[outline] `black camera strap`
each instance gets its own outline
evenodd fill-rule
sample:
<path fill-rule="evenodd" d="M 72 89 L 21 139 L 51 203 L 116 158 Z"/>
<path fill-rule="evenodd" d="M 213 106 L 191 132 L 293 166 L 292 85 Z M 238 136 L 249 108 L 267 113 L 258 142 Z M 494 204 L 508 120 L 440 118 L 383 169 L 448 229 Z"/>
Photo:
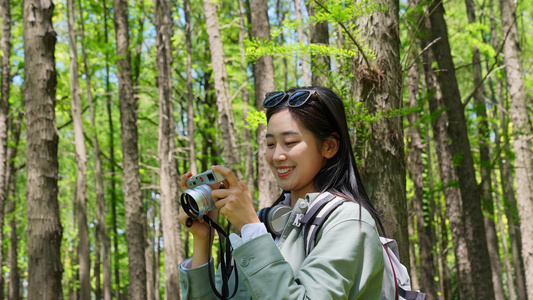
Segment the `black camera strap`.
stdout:
<path fill-rule="evenodd" d="M 217 231 L 219 235 L 219 244 L 221 256 L 221 262 L 220 271 L 222 279 L 222 290 L 220 294 L 215 285 L 211 265 L 211 249 L 209 249 L 208 258 L 208 263 L 209 279 L 211 287 L 216 296 L 220 299 L 229 299 L 233 298 L 236 294 L 238 287 L 238 273 L 235 267 L 235 285 L 234 290 L 232 295 L 228 297 L 229 293 L 229 279 L 233 269 L 232 262 L 233 259 L 231 253 L 232 249 L 230 245 L 230 241 L 228 240 L 228 236 L 225 232 L 217 223 L 213 221 L 206 215 L 204 215 L 203 218 L 209 225 L 209 226 Z M 226 239 L 226 251 L 223 250 L 222 244 L 224 240 L 222 236 Z M 209 240 L 212 239 L 210 230 Z"/>

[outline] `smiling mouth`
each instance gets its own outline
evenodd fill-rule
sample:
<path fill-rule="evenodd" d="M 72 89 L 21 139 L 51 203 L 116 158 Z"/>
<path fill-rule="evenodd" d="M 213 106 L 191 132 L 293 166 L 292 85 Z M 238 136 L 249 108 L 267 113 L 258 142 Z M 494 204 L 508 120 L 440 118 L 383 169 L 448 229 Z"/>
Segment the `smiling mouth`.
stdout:
<path fill-rule="evenodd" d="M 277 171 L 280 176 L 288 174 L 290 171 L 294 170 L 294 167 L 279 167 L 278 166 Z"/>

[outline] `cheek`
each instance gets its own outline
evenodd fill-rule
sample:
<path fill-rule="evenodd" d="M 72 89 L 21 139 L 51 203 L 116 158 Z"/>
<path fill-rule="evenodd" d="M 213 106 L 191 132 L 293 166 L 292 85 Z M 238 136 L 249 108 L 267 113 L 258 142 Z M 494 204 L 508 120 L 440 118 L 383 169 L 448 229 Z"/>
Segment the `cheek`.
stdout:
<path fill-rule="evenodd" d="M 265 158 L 267 162 L 271 167 L 272 164 L 273 156 L 273 152 L 272 150 L 267 148 L 266 152 L 265 153 Z"/>

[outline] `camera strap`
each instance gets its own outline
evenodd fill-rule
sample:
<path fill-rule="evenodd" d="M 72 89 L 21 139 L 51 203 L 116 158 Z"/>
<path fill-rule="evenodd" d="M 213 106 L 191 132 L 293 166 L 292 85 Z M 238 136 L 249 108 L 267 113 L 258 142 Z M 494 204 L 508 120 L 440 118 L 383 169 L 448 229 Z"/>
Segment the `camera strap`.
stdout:
<path fill-rule="evenodd" d="M 229 299 L 233 298 L 236 294 L 238 287 L 238 273 L 235 267 L 235 285 L 234 290 L 232 295 L 228 297 L 229 293 L 229 279 L 233 269 L 232 263 L 233 259 L 231 254 L 232 248 L 231 248 L 229 240 L 227 240 L 228 236 L 225 232 L 217 223 L 213 221 L 206 215 L 204 215 L 203 218 L 209 225 L 210 227 L 215 229 L 219 235 L 219 245 L 220 249 L 221 257 L 220 271 L 222 279 L 222 290 L 220 294 L 215 285 L 212 272 L 211 263 L 211 249 L 209 250 L 208 257 L 208 263 L 209 279 L 211 287 L 216 296 L 220 299 Z M 226 251 L 224 251 L 222 245 L 225 238 L 226 242 Z M 211 230 L 209 238 L 211 241 Z M 222 235 L 224 238 L 223 240 Z"/>

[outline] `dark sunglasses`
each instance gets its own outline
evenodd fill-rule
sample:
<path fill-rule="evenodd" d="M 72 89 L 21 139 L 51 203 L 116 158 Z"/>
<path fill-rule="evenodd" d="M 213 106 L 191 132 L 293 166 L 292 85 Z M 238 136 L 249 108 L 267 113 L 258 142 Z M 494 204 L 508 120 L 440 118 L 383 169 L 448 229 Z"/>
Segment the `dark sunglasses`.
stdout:
<path fill-rule="evenodd" d="M 289 93 L 282 91 L 278 91 L 270 92 L 265 95 L 265 99 L 263 103 L 263 108 L 269 108 L 274 107 L 281 103 L 288 95 L 288 107 L 298 107 L 304 104 L 310 99 L 312 95 L 318 95 L 315 90 L 298 90 L 294 92 Z"/>

